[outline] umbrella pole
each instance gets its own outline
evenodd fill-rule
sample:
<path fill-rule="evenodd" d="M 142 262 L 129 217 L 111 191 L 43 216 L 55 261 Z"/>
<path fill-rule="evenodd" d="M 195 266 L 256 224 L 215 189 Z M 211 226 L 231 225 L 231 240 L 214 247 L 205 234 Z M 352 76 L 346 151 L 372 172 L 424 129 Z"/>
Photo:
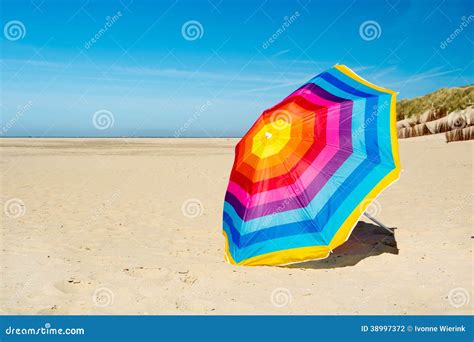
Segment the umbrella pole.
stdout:
<path fill-rule="evenodd" d="M 394 232 L 389 228 L 379 221 L 374 217 L 369 214 L 365 213 L 363 215 L 376 224 L 382 228 L 386 230 L 392 234 L 394 234 Z"/>

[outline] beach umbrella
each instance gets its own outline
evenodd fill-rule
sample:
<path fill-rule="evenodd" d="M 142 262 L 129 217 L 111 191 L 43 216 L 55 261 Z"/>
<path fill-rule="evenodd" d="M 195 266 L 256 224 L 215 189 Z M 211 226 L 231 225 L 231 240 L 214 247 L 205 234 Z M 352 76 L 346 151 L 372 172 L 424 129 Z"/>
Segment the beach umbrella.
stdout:
<path fill-rule="evenodd" d="M 328 257 L 331 251 L 347 240 L 360 217 L 379 193 L 398 178 L 400 170 L 396 125 L 396 93 L 368 82 L 343 65 L 338 65 L 316 76 L 270 109 L 265 110 L 237 145 L 235 151 L 235 158 L 224 202 L 223 229 L 226 242 L 226 259 L 233 264 L 246 265 L 280 265 Z"/>

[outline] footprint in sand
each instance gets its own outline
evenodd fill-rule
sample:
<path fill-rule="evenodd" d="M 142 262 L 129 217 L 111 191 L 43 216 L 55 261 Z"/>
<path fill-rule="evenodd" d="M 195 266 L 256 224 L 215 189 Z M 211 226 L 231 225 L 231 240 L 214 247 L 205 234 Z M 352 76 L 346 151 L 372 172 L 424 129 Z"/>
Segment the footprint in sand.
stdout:
<path fill-rule="evenodd" d="M 184 283 L 189 285 L 193 285 L 198 279 L 198 278 L 188 273 L 190 272 L 187 271 L 185 272 L 177 272 L 178 276 L 179 279 Z"/>
<path fill-rule="evenodd" d="M 54 287 L 63 293 L 67 294 L 70 293 L 76 293 L 81 291 L 83 286 L 83 285 L 80 280 L 73 278 L 69 278 L 63 281 L 57 282 L 54 285 Z"/>
<path fill-rule="evenodd" d="M 40 310 L 36 312 L 36 314 L 41 315 L 49 315 L 61 313 L 61 314 L 65 314 L 68 313 L 64 310 L 60 310 L 57 305 L 53 305 L 53 306 L 46 308 Z"/>

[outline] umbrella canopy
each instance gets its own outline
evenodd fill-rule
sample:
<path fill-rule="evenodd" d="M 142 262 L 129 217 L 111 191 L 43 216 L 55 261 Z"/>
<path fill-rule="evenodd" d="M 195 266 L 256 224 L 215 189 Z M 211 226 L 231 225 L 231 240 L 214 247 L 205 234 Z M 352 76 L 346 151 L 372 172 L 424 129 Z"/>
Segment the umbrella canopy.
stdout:
<path fill-rule="evenodd" d="M 226 241 L 226 259 L 233 264 L 248 265 L 279 265 L 327 257 L 332 250 L 346 241 L 361 215 L 379 193 L 399 177 L 400 170 L 396 126 L 396 92 L 368 83 L 344 65 L 336 65 L 331 69 L 316 76 L 276 105 L 264 112 L 236 146 L 235 158 L 225 198 L 223 218 L 223 228 Z"/>

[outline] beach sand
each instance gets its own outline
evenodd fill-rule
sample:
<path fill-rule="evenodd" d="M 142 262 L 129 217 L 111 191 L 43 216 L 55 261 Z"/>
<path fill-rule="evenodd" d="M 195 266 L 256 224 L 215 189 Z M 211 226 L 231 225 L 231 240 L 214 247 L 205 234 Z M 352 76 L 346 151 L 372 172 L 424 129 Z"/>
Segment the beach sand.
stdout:
<path fill-rule="evenodd" d="M 372 224 L 360 222 L 350 240 L 325 261 L 310 262 L 289 268 L 273 267 L 235 267 L 224 262 L 224 239 L 221 232 L 222 204 L 233 159 L 236 139 L 0 139 L 2 220 L 0 242 L 0 313 L 6 314 L 372 314 L 472 314 L 472 283 L 473 141 L 445 144 L 443 135 L 400 140 L 402 178 L 378 197 L 377 218 L 389 226 L 397 228 L 393 238 Z"/>

